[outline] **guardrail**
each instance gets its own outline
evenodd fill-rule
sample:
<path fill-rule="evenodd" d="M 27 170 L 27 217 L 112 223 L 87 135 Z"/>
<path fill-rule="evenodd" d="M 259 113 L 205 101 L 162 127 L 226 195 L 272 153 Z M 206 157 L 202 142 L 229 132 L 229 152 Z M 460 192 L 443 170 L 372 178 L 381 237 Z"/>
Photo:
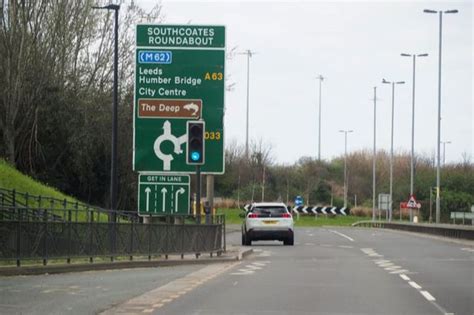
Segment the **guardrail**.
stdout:
<path fill-rule="evenodd" d="M 369 227 L 384 228 L 400 230 L 434 235 L 461 239 L 474 240 L 474 227 L 445 224 L 434 224 L 412 223 L 401 223 L 378 221 L 359 221 L 351 225 L 354 226 L 358 226 Z"/>
<path fill-rule="evenodd" d="M 125 220 L 114 222 L 108 222 L 107 217 L 96 216 L 94 211 L 88 211 L 73 209 L 65 209 L 67 220 L 59 221 L 49 220 L 48 210 L 44 210 L 42 218 L 33 218 L 24 214 L 33 209 L 2 207 L 0 211 L 0 260 L 9 261 L 16 261 L 16 265 L 21 266 L 23 260 L 42 260 L 44 266 L 52 259 L 65 260 L 69 264 L 72 258 L 88 258 L 91 263 L 98 257 L 108 257 L 112 262 L 117 257 L 127 257 L 132 261 L 134 256 L 148 256 L 149 261 L 154 255 L 182 254 L 220 253 L 225 251 L 225 217 L 221 215 L 206 217 L 206 224 L 201 224 L 201 216 L 184 216 L 162 217 L 149 224 L 141 223 L 137 220 Z M 116 217 L 124 216 L 123 211 L 117 211 Z M 82 222 L 79 218 L 85 218 Z"/>

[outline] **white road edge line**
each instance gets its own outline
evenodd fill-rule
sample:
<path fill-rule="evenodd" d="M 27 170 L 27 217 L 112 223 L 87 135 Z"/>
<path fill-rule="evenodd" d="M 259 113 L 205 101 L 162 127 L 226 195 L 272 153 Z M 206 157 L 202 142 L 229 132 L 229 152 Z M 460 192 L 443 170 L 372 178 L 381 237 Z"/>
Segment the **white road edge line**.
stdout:
<path fill-rule="evenodd" d="M 429 301 L 435 301 L 436 299 L 427 291 L 420 291 L 421 294 Z"/>
<path fill-rule="evenodd" d="M 329 231 L 345 238 L 352 242 L 355 242 L 353 241 L 355 240 L 350 237 L 344 234 L 334 230 L 329 230 Z"/>
<path fill-rule="evenodd" d="M 408 281 L 409 285 L 416 289 L 418 289 L 418 290 L 422 288 L 422 287 L 417 284 L 417 283 L 413 281 L 409 281 L 409 283 Z"/>

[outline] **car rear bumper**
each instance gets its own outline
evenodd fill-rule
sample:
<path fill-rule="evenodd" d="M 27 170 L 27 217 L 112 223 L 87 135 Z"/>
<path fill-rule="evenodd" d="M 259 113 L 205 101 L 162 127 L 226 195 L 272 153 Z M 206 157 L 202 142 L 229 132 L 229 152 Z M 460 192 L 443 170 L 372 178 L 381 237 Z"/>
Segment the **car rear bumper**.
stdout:
<path fill-rule="evenodd" d="M 251 229 L 247 231 L 247 237 L 248 237 L 252 240 L 278 240 L 282 241 L 293 237 L 294 233 L 292 229 L 285 229 L 271 230 L 263 229 L 265 230 L 255 229 Z"/>

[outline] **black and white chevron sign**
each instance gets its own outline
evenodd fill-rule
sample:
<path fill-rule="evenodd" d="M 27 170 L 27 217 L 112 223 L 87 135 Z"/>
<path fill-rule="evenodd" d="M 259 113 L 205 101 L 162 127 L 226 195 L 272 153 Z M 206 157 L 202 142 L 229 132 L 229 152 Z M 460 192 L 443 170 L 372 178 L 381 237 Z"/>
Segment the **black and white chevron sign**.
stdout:
<path fill-rule="evenodd" d="M 292 208 L 293 213 L 306 214 L 317 214 L 342 215 L 346 216 L 346 215 L 350 214 L 350 209 L 345 207 L 334 207 L 328 206 L 330 207 L 314 206 L 296 206 Z"/>

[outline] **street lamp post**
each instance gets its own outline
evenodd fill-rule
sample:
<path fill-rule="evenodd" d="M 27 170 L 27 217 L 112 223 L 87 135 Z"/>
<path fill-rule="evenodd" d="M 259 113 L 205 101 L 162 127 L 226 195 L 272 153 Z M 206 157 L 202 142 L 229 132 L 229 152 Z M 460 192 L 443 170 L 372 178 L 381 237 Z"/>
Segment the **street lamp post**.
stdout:
<path fill-rule="evenodd" d="M 384 79 L 383 78 L 382 83 L 387 84 L 391 84 L 392 86 L 392 105 L 391 126 L 391 141 L 390 162 L 390 190 L 389 195 L 390 193 L 389 208 L 389 221 L 391 221 L 392 217 L 393 192 L 393 149 L 394 127 L 394 103 L 395 85 L 398 84 L 403 84 L 406 82 L 402 81 L 395 81 L 391 82 Z M 412 212 L 410 212 L 410 220 L 411 218 Z"/>
<path fill-rule="evenodd" d="M 451 141 L 441 141 L 441 142 L 443 145 L 443 166 L 445 165 L 446 161 L 446 144 L 451 144 Z"/>
<path fill-rule="evenodd" d="M 436 199 L 436 223 L 440 223 L 440 154 L 441 132 L 441 72 L 442 50 L 442 21 L 443 13 L 449 14 L 453 14 L 458 13 L 458 10 L 452 10 L 440 11 L 425 9 L 423 13 L 435 14 L 439 13 L 439 36 L 438 69 L 438 119 L 437 146 L 437 176 Z"/>
<path fill-rule="evenodd" d="M 419 54 L 412 54 L 402 53 L 401 56 L 406 57 L 412 57 L 413 63 L 413 68 L 412 91 L 412 129 L 411 150 L 410 173 L 410 196 L 414 194 L 414 154 L 415 156 L 414 149 L 414 140 L 415 118 L 415 85 L 416 79 L 415 81 L 416 65 L 416 58 L 419 57 L 427 57 L 428 55 L 427 53 Z"/>
<path fill-rule="evenodd" d="M 374 104 L 374 128 L 373 149 L 373 195 L 372 206 L 373 204 L 372 213 L 372 221 L 375 221 L 376 203 L 376 102 L 377 98 L 376 95 L 376 91 L 377 87 L 374 87 L 374 100 L 373 98 Z"/>
<path fill-rule="evenodd" d="M 345 145 L 344 164 L 344 207 L 347 207 L 347 134 L 353 132 L 353 130 L 339 130 L 339 132 L 344 133 L 345 137 Z"/>
<path fill-rule="evenodd" d="M 111 164 L 110 194 L 110 204 L 111 210 L 115 211 L 117 207 L 117 122 L 118 100 L 118 20 L 120 5 L 114 4 L 108 4 L 110 5 L 99 7 L 95 6 L 91 7 L 94 9 L 109 10 L 113 10 L 115 14 L 114 37 L 114 69 L 113 95 L 112 118 L 112 141 Z M 115 222 L 116 220 L 116 213 L 112 212 L 110 215 L 109 220 Z"/>
<path fill-rule="evenodd" d="M 321 95 L 322 91 L 321 88 L 321 84 L 324 79 L 325 78 L 321 75 L 320 75 L 315 79 L 319 80 L 319 108 L 318 113 L 319 111 L 318 118 L 319 121 L 318 126 L 318 161 L 322 160 L 321 159 L 321 98 L 322 100 Z"/>
<path fill-rule="evenodd" d="M 245 55 L 247 55 L 247 88 L 246 109 L 246 138 L 245 155 L 248 160 L 249 156 L 249 89 L 250 63 L 250 59 L 253 55 L 255 53 L 250 50 L 247 50 L 244 52 L 238 54 Z"/>

